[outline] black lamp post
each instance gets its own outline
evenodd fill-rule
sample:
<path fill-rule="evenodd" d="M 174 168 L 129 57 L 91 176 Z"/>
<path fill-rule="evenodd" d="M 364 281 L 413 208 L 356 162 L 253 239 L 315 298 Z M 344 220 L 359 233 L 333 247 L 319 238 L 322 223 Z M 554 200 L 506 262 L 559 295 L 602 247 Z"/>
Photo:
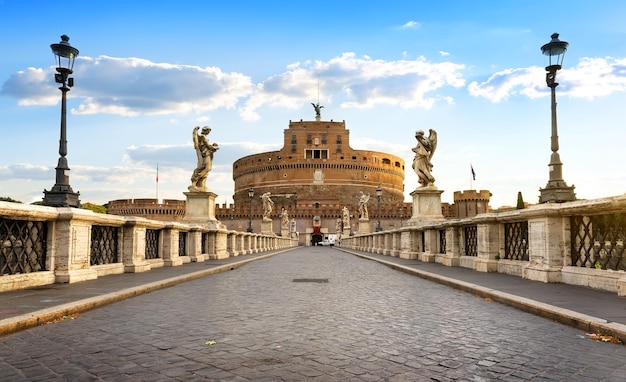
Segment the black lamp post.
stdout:
<path fill-rule="evenodd" d="M 555 88 L 559 85 L 556 81 L 556 77 L 557 71 L 561 69 L 564 56 L 569 44 L 558 39 L 559 35 L 558 33 L 551 34 L 551 41 L 541 47 L 542 54 L 548 56 L 548 66 L 545 67 L 546 72 L 546 81 L 547 85 L 551 90 L 551 148 L 552 152 L 549 165 L 549 180 L 545 188 L 541 189 L 539 203 L 556 202 L 558 203 L 577 200 L 574 191 L 574 186 L 569 187 L 563 179 L 562 174 L 562 163 L 558 151 L 559 147 L 558 138 Z"/>
<path fill-rule="evenodd" d="M 377 197 L 378 213 L 378 221 L 377 226 L 375 230 L 376 232 L 380 232 L 383 230 L 381 225 L 380 214 L 380 203 L 382 194 L 382 190 L 380 186 L 381 185 L 379 185 L 376 190 Z"/>
<path fill-rule="evenodd" d="M 59 149 L 59 157 L 56 169 L 56 182 L 50 191 L 44 190 L 43 205 L 58 207 L 79 207 L 80 205 L 78 197 L 80 193 L 74 193 L 69 183 L 69 169 L 66 157 L 67 153 L 66 124 L 66 94 L 73 85 L 73 78 L 68 77 L 73 73 L 74 60 L 79 54 L 79 50 L 69 45 L 69 36 L 63 35 L 60 42 L 56 44 L 51 44 L 51 48 L 56 57 L 57 68 L 56 68 L 55 81 L 62 86 L 58 88 L 62 93 L 60 134 Z"/>
<path fill-rule="evenodd" d="M 248 190 L 249 202 L 249 206 L 250 210 L 249 217 L 249 225 L 247 231 L 248 232 L 252 233 L 253 232 L 252 223 L 252 200 L 254 195 L 254 191 L 252 187 Z"/>

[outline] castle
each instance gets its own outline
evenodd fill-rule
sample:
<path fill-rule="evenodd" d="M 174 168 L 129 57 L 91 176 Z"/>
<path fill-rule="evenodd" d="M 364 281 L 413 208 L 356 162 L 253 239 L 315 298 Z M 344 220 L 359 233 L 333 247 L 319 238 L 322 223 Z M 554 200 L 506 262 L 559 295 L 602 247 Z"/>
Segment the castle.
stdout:
<path fill-rule="evenodd" d="M 360 197 L 365 195 L 369 212 L 369 226 L 373 232 L 379 217 L 384 230 L 401 228 L 403 221 L 412 217 L 412 203 L 404 201 L 404 184 L 405 164 L 403 159 L 391 154 L 377 151 L 353 149 L 350 145 L 350 133 L 345 122 L 322 121 L 318 111 L 315 121 L 290 121 L 288 128 L 284 130 L 283 146 L 280 150 L 255 154 L 240 158 L 233 163 L 234 195 L 234 205 L 216 205 L 215 216 L 228 230 L 245 231 L 251 223 L 253 232 L 260 232 L 264 214 L 261 195 L 270 193 L 274 208 L 269 216 L 271 231 L 280 234 L 285 234 L 284 217 L 289 221 L 289 233 L 298 233 L 301 243 L 306 245 L 318 243 L 325 235 L 343 232 L 357 233 L 360 215 L 358 207 Z M 130 200 L 115 200 L 109 203 L 109 214 L 141 216 L 159 220 L 177 220 L 185 213 L 184 200 L 180 203 L 170 200 L 163 207 L 155 200 L 142 199 Z M 446 217 L 465 216 L 488 211 L 489 191 L 454 193 L 455 207 L 442 203 L 442 214 Z M 350 215 L 350 227 L 343 226 L 342 213 L 345 206 Z M 380 204 L 378 200 L 377 188 L 380 193 Z"/>

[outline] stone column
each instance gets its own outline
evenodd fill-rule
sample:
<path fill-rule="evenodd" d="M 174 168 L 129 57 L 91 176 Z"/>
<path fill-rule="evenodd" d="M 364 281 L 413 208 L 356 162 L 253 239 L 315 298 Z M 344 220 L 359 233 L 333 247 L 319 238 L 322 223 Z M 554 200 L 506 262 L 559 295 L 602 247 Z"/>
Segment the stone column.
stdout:
<path fill-rule="evenodd" d="M 528 236 L 533 239 L 529 241 L 529 263 L 522 269 L 522 278 L 545 282 L 557 283 L 562 281 L 561 269 L 565 265 L 564 258 L 569 255 L 569 249 L 571 246 L 570 226 L 568 217 L 559 216 L 558 211 L 551 212 L 552 205 L 546 205 L 543 216 L 539 216 L 533 217 L 528 220 L 529 229 Z"/>
<path fill-rule="evenodd" d="M 97 272 L 90 267 L 91 222 L 79 216 L 82 215 L 83 211 L 67 207 L 58 208 L 59 214 L 57 219 L 54 223 L 53 236 L 53 241 L 54 245 L 50 248 L 54 258 L 54 274 L 56 283 L 70 283 L 94 279 L 97 279 Z"/>
<path fill-rule="evenodd" d="M 123 236 L 122 251 L 124 267 L 124 271 L 128 273 L 135 273 L 147 271 L 151 269 L 151 265 L 146 261 L 145 256 L 146 226 L 138 224 L 142 218 L 129 218 L 123 228 Z"/>
<path fill-rule="evenodd" d="M 477 224 L 477 246 L 478 256 L 474 262 L 474 270 L 482 272 L 497 272 L 498 265 L 496 257 L 499 253 L 500 248 L 499 243 L 499 224 L 494 223 Z"/>
<path fill-rule="evenodd" d="M 446 252 L 442 260 L 442 264 L 448 266 L 460 266 L 460 238 L 461 238 L 459 226 L 453 226 L 447 228 L 445 233 L 446 237 Z"/>
<path fill-rule="evenodd" d="M 202 248 L 202 232 L 197 228 L 192 228 L 188 234 L 188 246 L 189 256 L 192 262 L 205 262 L 205 257 L 201 250 Z"/>
<path fill-rule="evenodd" d="M 162 252 L 163 256 L 164 266 L 179 266 L 183 264 L 182 260 L 179 256 L 179 231 L 174 228 L 173 224 L 169 224 L 162 230 L 163 238 L 163 245 Z"/>

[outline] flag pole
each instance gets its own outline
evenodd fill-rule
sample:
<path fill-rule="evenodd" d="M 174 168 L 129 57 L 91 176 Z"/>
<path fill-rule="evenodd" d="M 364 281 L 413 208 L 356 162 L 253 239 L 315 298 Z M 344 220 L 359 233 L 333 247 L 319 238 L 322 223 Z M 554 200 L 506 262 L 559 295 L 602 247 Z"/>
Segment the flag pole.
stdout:
<path fill-rule="evenodd" d="M 156 173 L 156 198 L 157 204 L 159 203 L 159 199 L 158 186 L 158 171 L 159 171 L 158 167 L 158 163 L 157 162 Z"/>

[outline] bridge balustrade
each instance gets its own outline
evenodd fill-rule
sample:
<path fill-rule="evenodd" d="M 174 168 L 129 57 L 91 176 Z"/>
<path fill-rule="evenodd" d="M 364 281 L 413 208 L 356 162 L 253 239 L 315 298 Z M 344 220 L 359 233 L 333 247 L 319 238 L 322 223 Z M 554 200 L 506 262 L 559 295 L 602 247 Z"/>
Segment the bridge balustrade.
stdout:
<path fill-rule="evenodd" d="M 0 292 L 52 284 L 83 281 L 112 274 L 144 272 L 156 267 L 171 266 L 180 266 L 186 263 L 216 259 L 296 246 L 298 240 L 270 235 L 214 229 L 207 226 L 176 221 L 166 222 L 134 217 L 100 214 L 88 210 L 63 207 L 59 208 L 0 202 Z"/>
<path fill-rule="evenodd" d="M 483 272 L 500 272 L 538 281 L 581 285 L 613 292 L 626 297 L 626 195 L 607 198 L 535 205 L 525 209 L 481 214 L 468 218 L 429 222 L 417 219 L 406 221 L 403 227 L 393 230 L 341 237 L 341 246 L 368 252 L 428 262 L 437 262 L 447 266 L 460 266 Z"/>

